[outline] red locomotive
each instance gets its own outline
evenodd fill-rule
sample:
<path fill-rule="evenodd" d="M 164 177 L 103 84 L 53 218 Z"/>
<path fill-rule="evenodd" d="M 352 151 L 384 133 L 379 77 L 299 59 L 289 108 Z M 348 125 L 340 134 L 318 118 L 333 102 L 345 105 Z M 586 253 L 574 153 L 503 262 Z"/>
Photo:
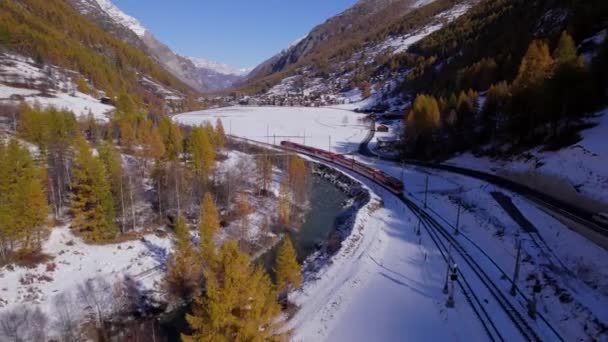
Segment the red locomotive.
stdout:
<path fill-rule="evenodd" d="M 393 193 L 400 196 L 404 190 L 403 182 L 387 174 L 382 171 L 372 168 L 353 159 L 348 159 L 343 155 L 326 151 L 324 150 L 298 144 L 286 141 L 282 141 L 281 144 L 284 148 L 313 157 L 322 159 L 339 165 L 371 179 L 382 184 Z"/>

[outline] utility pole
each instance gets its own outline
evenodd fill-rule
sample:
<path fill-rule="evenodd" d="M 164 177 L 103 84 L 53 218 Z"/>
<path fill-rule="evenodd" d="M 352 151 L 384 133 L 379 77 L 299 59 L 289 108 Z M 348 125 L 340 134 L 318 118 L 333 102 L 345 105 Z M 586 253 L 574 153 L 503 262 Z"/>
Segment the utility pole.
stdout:
<path fill-rule="evenodd" d="M 447 266 L 446 271 L 445 281 L 443 289 L 443 293 L 446 294 L 450 293 L 449 292 L 448 283 L 450 272 L 452 259 L 451 254 L 451 244 L 449 245 L 448 254 L 448 258 L 446 266 Z"/>
<path fill-rule="evenodd" d="M 450 278 L 451 282 L 450 290 L 447 301 L 446 302 L 446 306 L 449 308 L 453 308 L 455 305 L 454 291 L 455 287 L 454 283 L 457 281 L 458 277 L 458 268 L 457 264 L 454 263 L 453 268 L 452 266 Z"/>
<path fill-rule="evenodd" d="M 276 145 L 276 134 L 277 133 L 273 134 L 273 145 Z"/>
<path fill-rule="evenodd" d="M 461 204 L 459 201 L 458 206 L 457 217 L 455 229 L 455 235 L 458 235 L 459 233 L 459 225 L 461 209 Z"/>
<path fill-rule="evenodd" d="M 537 312 L 537 294 L 541 293 L 542 288 L 540 283 L 537 278 L 535 285 L 533 286 L 533 290 L 532 297 L 528 302 L 528 314 L 531 319 L 536 320 Z"/>
<path fill-rule="evenodd" d="M 303 141 L 303 145 L 306 145 L 306 130 L 304 130 Z"/>
<path fill-rule="evenodd" d="M 428 187 L 429 179 L 428 175 L 426 176 L 425 189 L 424 206 L 425 210 L 427 207 L 427 199 Z"/>
<path fill-rule="evenodd" d="M 419 220 L 416 231 L 416 235 L 419 236 L 421 235 L 421 220 L 419 217 Z"/>
<path fill-rule="evenodd" d="M 517 252 L 515 268 L 514 273 L 512 280 L 512 285 L 510 290 L 510 294 L 513 296 L 517 295 L 516 294 L 516 285 L 517 279 L 519 275 L 520 266 L 521 248 L 521 240 L 518 240 L 517 245 Z"/>

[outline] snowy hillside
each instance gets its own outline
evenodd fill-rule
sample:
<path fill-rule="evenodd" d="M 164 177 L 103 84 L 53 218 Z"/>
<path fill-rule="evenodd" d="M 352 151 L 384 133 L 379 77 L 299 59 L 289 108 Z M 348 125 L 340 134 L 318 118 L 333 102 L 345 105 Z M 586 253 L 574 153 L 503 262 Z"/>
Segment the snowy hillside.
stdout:
<path fill-rule="evenodd" d="M 22 100 L 31 105 L 37 104 L 46 107 L 54 107 L 60 109 L 66 109 L 73 112 L 78 116 L 85 116 L 92 114 L 97 120 L 108 121 L 108 115 L 116 108 L 110 105 L 103 104 L 97 99 L 89 95 L 77 91 L 75 83 L 76 78 L 81 77 L 78 73 L 49 65 L 42 67 L 35 63 L 32 59 L 17 55 L 5 54 L 0 54 L 0 103 L 8 103 L 17 104 Z"/>
<path fill-rule="evenodd" d="M 110 1 L 112 0 L 95 0 L 104 11 L 112 18 L 117 22 L 134 32 L 134 33 L 140 37 L 143 37 L 147 30 L 138 20 L 133 17 L 128 15 L 121 10 Z"/>
<path fill-rule="evenodd" d="M 278 101 L 282 102 L 286 98 L 301 104 L 314 102 L 318 98 L 323 98 L 322 104 L 341 104 L 361 100 L 352 96 L 358 89 L 352 89 L 352 80 L 359 70 L 352 70 L 352 65 L 363 65 L 370 68 L 375 63 L 377 59 L 387 55 L 393 55 L 405 52 L 413 45 L 428 36 L 465 14 L 472 6 L 474 2 L 463 2 L 435 15 L 428 24 L 418 28 L 414 28 L 402 35 L 390 35 L 382 41 L 374 41 L 367 43 L 344 60 L 332 66 L 332 72 L 326 77 L 320 77 L 313 67 L 303 66 L 298 69 L 297 75 L 287 76 L 262 95 L 256 97 L 264 104 L 274 104 Z M 368 109 L 382 104 L 393 110 L 401 110 L 407 102 L 408 98 L 395 97 L 391 92 L 396 88 L 396 84 L 406 76 L 408 70 L 402 70 L 398 72 L 386 72 L 378 73 L 368 80 L 371 87 L 371 96 L 358 108 L 363 109 Z"/>
<path fill-rule="evenodd" d="M 495 160 L 483 157 L 476 157 L 469 153 L 452 158 L 447 162 L 453 164 L 507 176 L 525 176 L 529 178 L 538 175 L 549 175 L 562 180 L 571 188 L 572 193 L 579 193 L 604 203 L 604 209 L 608 212 L 608 151 L 606 141 L 608 133 L 608 109 L 596 113 L 594 118 L 589 121 L 597 125 L 581 132 L 581 141 L 569 147 L 556 151 L 546 151 L 539 147 L 522 154 L 519 157 L 507 160 Z M 539 177 L 536 181 L 539 186 L 543 186 Z M 594 210 L 601 211 L 600 207 Z"/>
<path fill-rule="evenodd" d="M 251 68 L 236 68 L 229 65 L 214 61 L 202 58 L 188 57 L 194 64 L 197 68 L 208 69 L 216 72 L 220 74 L 228 75 L 245 76 L 251 71 Z"/>

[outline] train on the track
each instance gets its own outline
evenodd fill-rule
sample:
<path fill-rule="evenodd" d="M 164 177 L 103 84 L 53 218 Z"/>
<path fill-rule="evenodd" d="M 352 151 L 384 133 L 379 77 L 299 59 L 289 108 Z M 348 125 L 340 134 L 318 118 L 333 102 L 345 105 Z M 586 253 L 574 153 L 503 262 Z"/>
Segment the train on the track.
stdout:
<path fill-rule="evenodd" d="M 376 182 L 383 184 L 388 190 L 397 195 L 401 195 L 405 189 L 402 181 L 385 173 L 382 171 L 372 168 L 353 159 L 349 159 L 343 155 L 323 150 L 286 141 L 282 141 L 281 144 L 282 147 L 293 151 L 313 157 L 325 160 L 339 165 L 371 179 Z"/>

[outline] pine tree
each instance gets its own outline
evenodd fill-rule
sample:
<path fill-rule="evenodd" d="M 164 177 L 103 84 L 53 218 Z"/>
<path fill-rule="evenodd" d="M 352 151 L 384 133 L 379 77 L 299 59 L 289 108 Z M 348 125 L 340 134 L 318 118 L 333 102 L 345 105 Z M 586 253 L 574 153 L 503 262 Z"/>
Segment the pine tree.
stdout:
<path fill-rule="evenodd" d="M 546 79 L 550 77 L 553 65 L 553 59 L 550 54 L 548 45 L 544 42 L 539 40 L 534 40 L 531 43 L 526 53 L 523 58 L 519 68 L 517 76 L 513 83 L 514 87 L 521 91 L 527 89 L 540 87 Z"/>
<path fill-rule="evenodd" d="M 592 78 L 587 69 L 583 57 L 578 55 L 575 43 L 571 36 L 565 30 L 561 35 L 558 45 L 553 54 L 555 61 L 553 78 L 549 81 L 549 100 L 548 107 L 553 108 L 549 111 L 553 124 L 554 134 L 557 134 L 558 121 L 562 119 L 566 118 L 568 123 L 572 118 L 581 116 L 595 105 L 595 90 L 592 84 Z"/>
<path fill-rule="evenodd" d="M 201 207 L 200 221 L 199 226 L 199 257 L 204 267 L 206 267 L 212 264 L 215 256 L 215 250 L 213 240 L 220 228 L 220 224 L 218 212 L 213 199 L 211 193 L 205 193 Z"/>
<path fill-rule="evenodd" d="M 308 177 L 306 165 L 305 161 L 297 155 L 292 155 L 289 160 L 287 174 L 289 184 L 291 192 L 296 203 L 300 205 L 304 205 L 307 199 L 308 181 Z"/>
<path fill-rule="evenodd" d="M 3 239 L 2 244 L 8 243 L 11 251 L 17 244 L 22 249 L 27 250 L 39 248 L 42 232 L 46 228 L 49 209 L 43 183 L 45 176 L 44 170 L 37 166 L 27 149 L 20 146 L 16 139 L 11 139 L 6 147 L 2 141 L 0 145 L 0 161 L 2 165 L 0 169 L 0 235 Z M 5 246 L 0 246 L 4 250 Z"/>
<path fill-rule="evenodd" d="M 298 262 L 296 256 L 296 252 L 290 238 L 286 237 L 277 255 L 275 270 L 276 274 L 276 280 L 277 288 L 280 292 L 284 291 L 288 291 L 291 289 L 300 287 L 302 283 L 301 267 Z"/>
<path fill-rule="evenodd" d="M 161 137 L 166 151 L 165 156 L 167 159 L 172 161 L 177 160 L 182 152 L 183 148 L 183 138 L 181 130 L 179 126 L 173 123 L 169 117 L 163 117 L 159 124 L 159 133 Z"/>
<path fill-rule="evenodd" d="M 132 205 L 127 199 L 130 191 L 129 182 L 126 181 L 122 164 L 122 158 L 120 154 L 112 144 L 104 141 L 98 148 L 99 157 L 103 163 L 106 170 L 115 208 L 115 212 L 119 212 L 121 217 L 123 233 L 127 231 L 126 225 L 127 219 L 127 214 Z"/>
<path fill-rule="evenodd" d="M 217 147 L 222 149 L 225 145 L 226 141 L 226 136 L 224 128 L 221 119 L 218 118 L 216 122 L 215 133 L 216 138 L 217 142 Z"/>
<path fill-rule="evenodd" d="M 260 155 L 256 158 L 256 162 L 258 178 L 258 183 L 259 183 L 258 187 L 262 190 L 261 193 L 266 194 L 271 183 L 272 179 L 272 160 L 269 156 L 265 154 L 266 155 Z"/>
<path fill-rule="evenodd" d="M 422 136 L 429 135 L 432 131 L 434 129 L 438 127 L 440 122 L 440 113 L 438 104 L 436 100 L 433 96 L 421 94 L 417 96 L 411 109 L 407 116 L 407 126 L 409 135 L 416 136 Z M 453 100 L 451 96 L 449 103 L 451 104 Z M 458 105 L 458 100 L 455 100 L 457 107 Z"/>
<path fill-rule="evenodd" d="M 196 256 L 189 229 L 183 216 L 179 215 L 176 220 L 175 225 L 175 233 L 174 252 L 169 262 L 166 280 L 170 293 L 180 298 L 186 298 L 192 294 L 196 288 L 198 283 L 197 275 L 196 263 Z"/>
<path fill-rule="evenodd" d="M 280 184 L 278 200 L 278 221 L 280 225 L 287 226 L 290 224 L 291 216 L 291 196 L 289 188 L 288 177 L 284 177 Z"/>
<path fill-rule="evenodd" d="M 190 160 L 193 168 L 200 180 L 204 183 L 206 183 L 208 177 L 211 173 L 214 166 L 216 155 L 208 132 L 209 131 L 201 127 L 195 127 L 190 134 L 188 141 L 188 147 L 190 154 Z"/>
<path fill-rule="evenodd" d="M 206 292 L 197 294 L 193 306 L 193 313 L 185 316 L 193 332 L 190 336 L 182 335 L 182 340 L 186 342 L 229 341 L 272 341 L 280 338 L 276 333 L 275 319 L 281 310 L 276 301 L 276 295 L 269 277 L 261 268 L 253 266 L 246 255 L 239 251 L 237 243 L 233 241 L 228 241 L 222 245 L 218 254 L 216 266 L 212 269 L 205 271 Z"/>
<path fill-rule="evenodd" d="M 117 233 L 117 229 L 115 223 L 115 217 L 114 204 L 106 170 L 101 160 L 97 157 L 93 156 L 90 148 L 85 138 L 79 135 L 75 144 L 76 154 L 74 159 L 71 210 L 73 218 L 72 225 L 75 229 L 83 233 L 85 237 L 95 242 L 100 242 L 113 239 Z"/>

